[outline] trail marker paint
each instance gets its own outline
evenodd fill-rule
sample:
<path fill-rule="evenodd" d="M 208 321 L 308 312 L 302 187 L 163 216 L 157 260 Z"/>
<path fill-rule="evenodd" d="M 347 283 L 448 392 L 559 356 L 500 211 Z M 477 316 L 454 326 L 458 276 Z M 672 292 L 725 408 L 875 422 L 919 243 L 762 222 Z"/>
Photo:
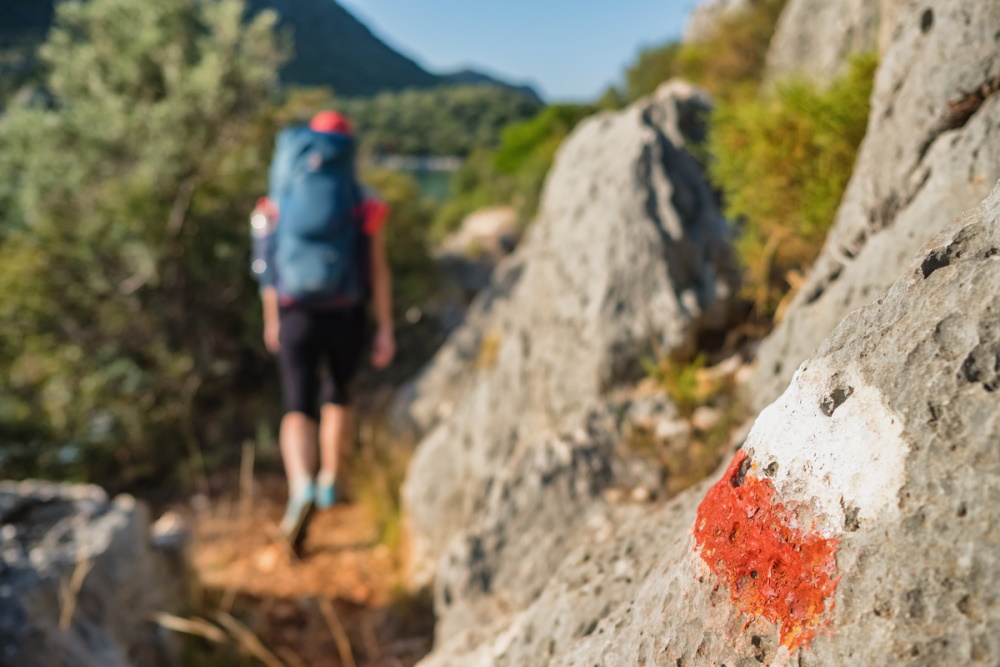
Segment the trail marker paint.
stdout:
<path fill-rule="evenodd" d="M 762 619 L 779 625 L 782 645 L 791 650 L 808 645 L 822 624 L 822 615 L 833 608 L 832 598 L 840 578 L 835 578 L 837 541 L 802 526 L 795 511 L 782 503 L 769 480 L 753 474 L 746 454 L 742 449 L 736 456 L 722 479 L 709 490 L 699 508 L 694 533 L 700 557 L 729 590 L 731 600 L 738 610 L 753 620 Z"/>

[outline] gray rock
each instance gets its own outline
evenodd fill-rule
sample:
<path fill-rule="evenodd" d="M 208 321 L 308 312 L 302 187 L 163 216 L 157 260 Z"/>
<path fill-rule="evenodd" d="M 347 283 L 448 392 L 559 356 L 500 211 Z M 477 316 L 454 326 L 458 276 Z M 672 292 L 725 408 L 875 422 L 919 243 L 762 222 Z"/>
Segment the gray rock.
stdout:
<path fill-rule="evenodd" d="M 584 122 L 563 146 L 547 183 L 540 214 L 516 253 L 499 268 L 498 284 L 476 299 L 467 323 L 456 333 L 413 388 L 408 406 L 414 422 L 432 429 L 417 450 L 403 490 L 411 540 L 413 582 L 426 583 L 437 574 L 442 613 L 439 635 L 444 638 L 470 622 L 488 623 L 498 603 L 513 608 L 526 605 L 557 564 L 552 558 L 586 519 L 589 504 L 600 503 L 603 489 L 614 482 L 614 436 L 618 417 L 604 405 L 610 393 L 642 376 L 642 355 L 691 351 L 700 333 L 727 326 L 735 283 L 726 222 L 686 143 L 703 135 L 704 96 L 678 81 L 620 114 L 603 114 Z"/>
<path fill-rule="evenodd" d="M 526 609 L 462 631 L 436 647 L 422 667 L 548 665 L 608 666 L 659 665 L 967 665 L 1000 663 L 1000 533 L 996 528 L 1000 470 L 1000 186 L 980 206 L 933 239 L 886 293 L 846 318 L 799 371 L 785 394 L 759 416 L 741 453 L 716 484 L 707 483 L 652 511 L 634 507 L 608 508 L 604 526 L 579 535 L 543 590 Z"/>
<path fill-rule="evenodd" d="M 759 409 L 783 392 L 796 368 L 851 310 L 870 303 L 907 266 L 921 246 L 948 223 L 983 199 L 1000 177 L 1000 95 L 995 94 L 1000 78 L 1000 4 L 989 2 L 922 3 L 899 0 L 899 18 L 877 74 L 867 135 L 860 149 L 856 167 L 823 250 L 783 320 L 760 348 L 757 371 L 751 383 L 750 401 Z"/>
<path fill-rule="evenodd" d="M 151 614 L 161 611 L 178 613 L 182 604 L 176 571 L 156 551 L 151 541 L 147 511 L 128 495 L 110 500 L 98 487 L 63 485 L 41 482 L 0 482 L 0 664 L 21 667 L 64 665 L 103 667 L 176 664 L 177 658 L 171 638 L 150 621 Z M 74 578 L 79 584 L 78 592 L 72 593 Z"/>
<path fill-rule="evenodd" d="M 460 327 L 453 331 L 445 343 L 432 360 L 415 379 L 404 385 L 396 394 L 390 407 L 389 420 L 391 428 L 397 436 L 407 436 L 417 439 L 427 434 L 438 424 L 452 415 L 458 402 L 466 396 L 500 339 L 495 323 L 502 321 L 504 312 L 508 307 L 511 295 L 522 277 L 524 268 L 524 252 L 512 256 L 501 262 L 493 272 L 489 283 L 472 302 Z"/>
<path fill-rule="evenodd" d="M 710 0 L 695 7 L 689 14 L 683 37 L 683 42 L 689 44 L 707 42 L 714 37 L 721 21 L 736 20 L 744 13 L 752 9 L 754 0 Z"/>
<path fill-rule="evenodd" d="M 541 433 L 520 441 L 503 466 L 488 478 L 482 497 L 478 497 L 469 526 L 450 542 L 436 569 L 435 609 L 438 616 L 437 637 L 446 638 L 509 613 L 513 609 L 523 609 L 542 591 L 560 557 L 554 563 L 551 558 L 576 542 L 575 533 L 601 513 L 601 492 L 614 482 L 614 451 L 618 435 L 607 413 L 597 411 L 591 415 L 586 429 L 576 434 Z"/>
<path fill-rule="evenodd" d="M 824 85 L 845 71 L 850 54 L 880 51 L 880 35 L 891 21 L 897 0 L 789 0 L 781 16 L 767 55 L 767 77 L 770 82 L 791 76 L 805 77 Z"/>
<path fill-rule="evenodd" d="M 691 423 L 683 417 L 675 405 L 663 391 L 637 396 L 629 400 L 624 417 L 625 430 L 636 431 L 660 440 L 677 439 L 687 442 L 691 434 Z"/>

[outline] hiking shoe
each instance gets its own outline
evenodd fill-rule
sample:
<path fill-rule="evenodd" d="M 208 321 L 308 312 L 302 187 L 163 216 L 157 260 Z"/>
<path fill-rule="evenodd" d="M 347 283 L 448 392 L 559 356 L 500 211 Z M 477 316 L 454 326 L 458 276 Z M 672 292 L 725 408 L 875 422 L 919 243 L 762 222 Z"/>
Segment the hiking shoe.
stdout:
<path fill-rule="evenodd" d="M 300 496 L 290 497 L 286 506 L 286 511 L 280 525 L 281 533 L 296 555 L 300 555 L 300 550 L 306 536 L 308 525 L 313 513 L 315 504 L 311 493 Z"/>
<path fill-rule="evenodd" d="M 327 509 L 333 506 L 336 502 L 335 482 L 330 481 L 326 481 L 320 478 L 317 482 L 315 504 L 318 509 Z"/>

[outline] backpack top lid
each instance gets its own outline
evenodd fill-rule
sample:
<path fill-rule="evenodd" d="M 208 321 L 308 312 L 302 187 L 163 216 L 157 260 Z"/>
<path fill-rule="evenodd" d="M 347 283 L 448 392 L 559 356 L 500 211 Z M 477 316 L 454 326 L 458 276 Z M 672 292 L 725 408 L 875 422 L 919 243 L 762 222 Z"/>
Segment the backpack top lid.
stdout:
<path fill-rule="evenodd" d="M 308 160 L 311 154 L 319 154 L 327 165 L 334 165 L 340 176 L 352 182 L 356 180 L 355 172 L 356 140 L 351 134 L 320 132 L 306 126 L 297 126 L 283 129 L 277 137 L 276 148 L 270 169 L 270 183 L 268 198 L 277 203 L 280 208 L 296 173 L 309 168 Z"/>
<path fill-rule="evenodd" d="M 310 129 L 316 132 L 332 134 L 341 134 L 349 136 L 353 136 L 354 132 L 352 124 L 344 115 L 334 111 L 323 111 L 316 114 L 312 119 L 309 125 Z"/>

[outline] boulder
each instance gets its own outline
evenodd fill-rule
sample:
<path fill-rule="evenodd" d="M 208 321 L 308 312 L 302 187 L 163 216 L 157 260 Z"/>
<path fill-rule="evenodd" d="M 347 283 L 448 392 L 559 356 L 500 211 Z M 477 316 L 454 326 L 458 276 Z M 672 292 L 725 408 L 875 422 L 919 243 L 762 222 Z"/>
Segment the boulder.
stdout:
<path fill-rule="evenodd" d="M 716 478 L 660 507 L 597 507 L 539 595 L 525 609 L 464 630 L 438 645 L 421 666 L 603 665 L 608 667 L 642 665 L 967 665 L 1000 663 L 1000 537 L 994 516 L 1000 478 L 1000 186 L 984 202 L 934 238 L 889 289 L 845 319 L 800 369 L 784 394 L 759 416 L 741 450 Z"/>
<path fill-rule="evenodd" d="M 686 84 L 675 81 L 622 113 L 606 113 L 584 121 L 562 147 L 546 185 L 539 215 L 516 252 L 498 268 L 496 282 L 474 301 L 467 323 L 456 332 L 412 388 L 404 408 L 422 428 L 431 430 L 418 447 L 403 490 L 411 542 L 413 583 L 426 584 L 437 574 L 442 638 L 469 624 L 489 621 L 500 609 L 524 606 L 538 592 L 557 563 L 553 558 L 585 519 L 588 505 L 602 502 L 602 491 L 614 482 L 615 410 L 607 406 L 609 395 L 642 377 L 642 357 L 691 351 L 699 336 L 728 325 L 736 277 L 728 242 L 729 232 L 715 196 L 686 145 L 703 137 L 702 116 L 709 106 L 703 94 Z"/>
<path fill-rule="evenodd" d="M 0 482 L 0 664 L 21 667 L 48 667 L 55 664 L 84 667 L 149 666 L 177 664 L 178 657 L 171 638 L 151 621 L 156 612 L 178 613 L 184 601 L 176 554 L 180 548 L 175 537 L 160 535 L 170 553 L 163 557 L 153 543 L 147 511 L 128 495 L 110 500 L 99 487 L 30 482 Z"/>
<path fill-rule="evenodd" d="M 761 347 L 749 398 L 757 409 L 769 404 L 784 390 L 797 367 L 849 312 L 868 303 L 888 287 L 912 259 L 922 245 L 948 223 L 983 199 L 1000 177 L 1000 141 L 996 140 L 1000 117 L 1000 4 L 971 1 L 931 4 L 900 0 L 890 43 L 877 72 L 867 135 L 861 146 L 854 173 L 821 254 L 781 322 Z"/>
<path fill-rule="evenodd" d="M 802 76 L 825 86 L 844 71 L 852 54 L 879 51 L 884 42 L 883 33 L 888 37 L 887 27 L 891 23 L 897 0 L 788 0 L 780 18 L 767 55 L 767 79 L 771 82 L 792 76 Z"/>

